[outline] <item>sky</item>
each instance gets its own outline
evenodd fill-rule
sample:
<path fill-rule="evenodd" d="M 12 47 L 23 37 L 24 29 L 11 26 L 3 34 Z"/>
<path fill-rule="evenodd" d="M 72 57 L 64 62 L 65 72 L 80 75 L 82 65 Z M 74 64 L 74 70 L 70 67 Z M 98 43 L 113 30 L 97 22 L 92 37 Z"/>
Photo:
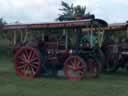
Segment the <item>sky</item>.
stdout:
<path fill-rule="evenodd" d="M 61 6 L 61 2 L 62 0 L 0 0 L 0 17 L 5 18 L 3 19 L 9 23 L 14 23 L 17 21 L 19 21 L 21 23 L 31 23 L 46 22 L 50 22 L 55 21 L 55 20 L 59 13 L 60 15 L 61 13 L 62 12 L 57 9 L 63 8 Z M 91 14 L 95 14 L 95 17 L 98 18 L 102 19 L 108 22 L 109 23 L 126 22 L 128 19 L 128 12 L 127 14 L 128 6 L 128 0 L 63 0 L 64 1 L 70 4 L 73 3 L 75 6 L 78 5 L 86 6 L 87 8 L 86 12 L 88 13 L 89 11 Z"/>

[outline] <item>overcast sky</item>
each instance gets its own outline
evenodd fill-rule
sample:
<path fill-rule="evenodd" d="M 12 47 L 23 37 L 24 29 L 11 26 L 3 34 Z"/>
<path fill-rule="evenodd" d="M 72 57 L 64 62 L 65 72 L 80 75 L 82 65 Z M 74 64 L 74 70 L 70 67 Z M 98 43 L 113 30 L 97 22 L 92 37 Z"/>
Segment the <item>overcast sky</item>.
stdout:
<path fill-rule="evenodd" d="M 0 0 L 0 17 L 3 17 L 6 21 L 10 23 L 14 23 L 14 22 L 18 21 L 22 23 L 26 23 L 41 22 L 45 22 L 54 21 L 56 17 L 57 17 L 59 13 L 62 13 L 57 9 L 61 8 L 61 2 L 62 0 Z M 99 18 L 103 19 L 110 23 L 121 22 L 126 22 L 124 21 L 128 20 L 128 12 L 127 14 L 128 6 L 128 0 L 63 0 L 65 1 L 69 3 L 74 3 L 75 5 L 79 4 L 80 5 L 87 6 L 87 12 L 89 12 L 93 14 L 95 14 L 96 17 Z"/>

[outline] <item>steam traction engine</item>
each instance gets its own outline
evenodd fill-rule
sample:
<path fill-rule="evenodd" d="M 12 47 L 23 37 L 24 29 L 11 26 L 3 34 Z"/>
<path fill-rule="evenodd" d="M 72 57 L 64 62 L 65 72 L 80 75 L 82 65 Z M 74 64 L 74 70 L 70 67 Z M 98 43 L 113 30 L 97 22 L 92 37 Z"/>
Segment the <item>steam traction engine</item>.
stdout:
<path fill-rule="evenodd" d="M 23 43 L 19 43 L 15 45 L 14 52 L 14 59 L 15 69 L 18 76 L 25 78 L 34 78 L 35 76 L 42 75 L 44 76 L 49 75 L 56 75 L 58 70 L 64 70 L 65 77 L 69 80 L 79 80 L 84 78 L 85 77 L 94 78 L 98 76 L 101 69 L 102 63 L 98 51 L 100 49 L 102 41 L 102 34 L 104 31 L 104 27 L 108 26 L 106 25 L 108 24 L 104 21 L 99 19 L 88 19 L 84 20 L 67 21 L 51 23 L 35 24 L 27 24 L 7 25 L 4 30 L 9 30 L 14 31 L 18 29 L 18 30 L 22 30 L 27 29 L 27 31 L 31 31 L 32 30 L 37 31 L 37 30 L 41 32 L 42 33 L 41 37 L 37 38 L 34 40 L 28 41 Z M 100 39 L 95 37 L 97 36 L 98 37 L 99 35 Z M 92 32 L 95 30 L 97 32 Z"/>

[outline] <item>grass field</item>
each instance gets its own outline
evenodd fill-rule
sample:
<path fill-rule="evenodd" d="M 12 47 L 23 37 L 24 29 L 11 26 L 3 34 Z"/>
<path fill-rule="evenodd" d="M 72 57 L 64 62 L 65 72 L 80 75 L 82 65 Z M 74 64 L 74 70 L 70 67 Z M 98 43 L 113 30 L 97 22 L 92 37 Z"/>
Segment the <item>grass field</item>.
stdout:
<path fill-rule="evenodd" d="M 22 79 L 16 76 L 15 71 L 13 68 L 13 66 L 12 61 L 4 58 L 0 58 L 0 96 L 128 96 L 128 74 L 124 73 L 117 73 L 109 75 L 107 74 L 102 74 L 100 78 L 96 79 L 92 79 L 77 81 L 69 81 L 64 79 L 50 78 L 37 78 L 32 80 L 28 80 Z"/>

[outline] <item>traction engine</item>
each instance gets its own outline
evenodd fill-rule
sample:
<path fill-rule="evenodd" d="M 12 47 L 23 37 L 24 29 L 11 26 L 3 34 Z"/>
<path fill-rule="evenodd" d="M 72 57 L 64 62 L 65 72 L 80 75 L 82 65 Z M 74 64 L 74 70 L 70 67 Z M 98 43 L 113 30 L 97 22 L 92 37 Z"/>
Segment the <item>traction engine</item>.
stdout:
<path fill-rule="evenodd" d="M 88 19 L 86 20 L 66 21 L 61 22 L 47 23 L 40 24 L 12 25 L 5 26 L 8 30 L 23 29 L 27 28 L 29 30 L 39 30 L 43 33 L 43 37 L 32 40 L 22 43 L 17 43 L 14 48 L 14 60 L 16 72 L 18 76 L 25 78 L 33 78 L 37 76 L 57 76 L 57 74 L 59 70 L 63 70 L 64 72 L 65 77 L 69 80 L 80 80 L 86 77 L 89 78 L 94 78 L 99 76 L 102 65 L 102 60 L 100 60 L 102 56 L 99 56 L 98 50 L 100 49 L 101 41 L 103 41 L 98 38 L 95 37 L 97 36 L 102 37 L 102 36 L 101 32 L 100 34 L 97 32 L 102 31 L 104 30 L 102 29 L 108 25 L 105 21 L 98 19 Z M 93 32 L 94 28 L 97 33 L 97 34 Z"/>

